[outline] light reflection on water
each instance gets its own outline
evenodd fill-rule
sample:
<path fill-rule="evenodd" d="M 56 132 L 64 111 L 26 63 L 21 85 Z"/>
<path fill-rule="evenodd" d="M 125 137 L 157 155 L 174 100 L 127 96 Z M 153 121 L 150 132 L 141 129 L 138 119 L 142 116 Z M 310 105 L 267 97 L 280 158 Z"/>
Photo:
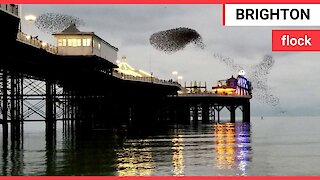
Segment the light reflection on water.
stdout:
<path fill-rule="evenodd" d="M 1 170 L 1 175 L 111 175 L 130 176 L 169 175 L 181 176 L 196 173 L 192 171 L 202 167 L 207 169 L 211 167 L 210 173 L 218 175 L 220 174 L 219 170 L 232 170 L 231 175 L 236 167 L 241 170 L 241 175 L 245 175 L 247 165 L 251 159 L 246 157 L 251 149 L 248 145 L 250 142 L 250 125 L 239 123 L 235 124 L 225 123 L 226 124 L 196 125 L 183 126 L 181 125 L 168 127 L 162 130 L 155 130 L 152 134 L 146 133 L 134 134 L 119 134 L 112 132 L 98 131 L 91 134 L 86 134 L 76 137 L 74 133 L 57 131 L 57 141 L 46 141 L 44 137 L 46 135 L 41 131 L 29 132 L 25 132 L 24 143 L 19 145 L 12 143 L 6 147 L 2 145 L 2 156 L 0 160 Z M 215 159 L 215 161 L 210 161 L 210 159 Z"/>
<path fill-rule="evenodd" d="M 183 153 L 184 147 L 182 135 L 179 135 L 177 131 L 178 130 L 174 130 L 174 134 L 172 138 L 172 157 L 173 175 L 179 176 L 184 174 L 184 162 Z"/>
<path fill-rule="evenodd" d="M 251 160 L 250 151 L 251 151 L 250 138 L 250 124 L 240 124 L 226 123 L 224 124 L 217 124 L 214 126 L 215 148 L 214 148 L 217 155 L 215 160 L 217 161 L 216 166 L 220 169 L 233 169 L 237 168 L 242 172 L 236 175 L 246 175 L 246 171 Z"/>
<path fill-rule="evenodd" d="M 319 175 L 320 153 L 314 149 L 320 149 L 320 128 L 314 124 L 320 123 L 317 118 L 303 120 L 290 118 L 286 120 L 256 120 L 252 125 L 240 123 L 233 124 L 229 123 L 202 125 L 179 125 L 149 130 L 148 133 L 143 132 L 135 133 L 131 131 L 124 131 L 120 133 L 113 131 L 96 131 L 92 133 L 86 133 L 76 137 L 74 133 L 58 131 L 56 142 L 46 142 L 43 130 L 36 130 L 33 123 L 30 131 L 26 123 L 23 143 L 9 143 L 8 146 L 3 146 L 2 137 L 0 141 L 0 175 L 118 175 L 122 176 L 135 175 L 172 175 L 176 176 L 191 175 Z M 295 168 L 297 164 L 305 164 L 299 168 Z M 43 127 L 40 123 L 39 127 Z"/>
<path fill-rule="evenodd" d="M 119 176 L 146 175 L 168 175 L 181 176 L 189 173 L 184 169 L 194 166 L 203 166 L 212 167 L 212 170 L 217 172 L 220 170 L 230 170 L 237 175 L 246 175 L 246 170 L 251 159 L 249 154 L 251 149 L 250 142 L 250 125 L 243 123 L 222 123 L 224 124 L 202 125 L 200 127 L 192 126 L 184 126 L 172 127 L 166 135 L 160 135 L 150 136 L 145 139 L 132 139 L 125 141 L 122 148 L 117 149 L 117 171 Z M 217 162 L 207 161 L 207 157 L 211 157 Z M 167 166 L 167 169 L 163 167 L 161 166 Z M 193 163 L 197 163 L 198 160 L 198 164 L 194 165 Z"/>
<path fill-rule="evenodd" d="M 123 176 L 145 176 L 152 175 L 152 172 L 154 168 L 154 162 L 152 154 L 152 148 L 150 147 L 150 143 L 148 139 L 144 140 L 134 141 L 127 141 L 124 145 L 128 147 L 119 148 L 121 149 L 116 149 L 117 153 L 117 169 L 118 175 Z"/>

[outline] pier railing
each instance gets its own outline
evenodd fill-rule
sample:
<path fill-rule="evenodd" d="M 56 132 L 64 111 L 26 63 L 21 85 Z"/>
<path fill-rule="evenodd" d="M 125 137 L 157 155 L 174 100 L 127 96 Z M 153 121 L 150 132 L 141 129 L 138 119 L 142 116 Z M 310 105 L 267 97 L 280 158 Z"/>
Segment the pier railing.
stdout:
<path fill-rule="evenodd" d="M 16 15 L 14 16 L 19 16 L 19 14 L 18 5 L 12 4 L 0 4 L 0 10 L 2 10 L 11 14 Z"/>
<path fill-rule="evenodd" d="M 170 80 L 164 80 L 154 77 L 137 77 L 129 75 L 126 75 L 122 73 L 117 72 L 119 71 L 114 70 L 113 72 L 113 76 L 116 77 L 126 80 L 137 81 L 143 82 L 147 82 L 157 84 L 168 85 L 181 87 L 181 86 L 178 82 Z"/>
<path fill-rule="evenodd" d="M 233 94 L 228 95 L 222 94 L 218 94 L 210 92 L 202 92 L 200 93 L 179 93 L 178 96 L 185 97 L 229 97 L 246 98 L 252 98 L 252 96 L 251 95 L 247 95 Z"/>
<path fill-rule="evenodd" d="M 34 37 L 33 37 L 22 32 L 18 32 L 17 36 L 17 40 L 19 41 L 35 47 L 38 48 L 42 49 L 48 52 L 53 54 L 57 54 L 58 50 L 59 49 L 55 46 L 47 43 Z M 159 79 L 155 77 L 135 77 L 130 75 L 126 75 L 115 70 L 112 73 L 114 77 L 122 78 L 121 79 L 134 81 L 147 82 L 157 84 L 167 85 L 178 86 L 180 87 L 181 86 L 178 82 L 170 80 L 168 81 Z"/>
<path fill-rule="evenodd" d="M 28 44 L 37 48 L 43 49 L 44 50 L 48 52 L 53 54 L 57 54 L 57 47 L 53 45 L 49 44 L 44 41 L 37 39 L 39 38 L 33 37 L 22 32 L 18 32 L 17 36 L 17 40 L 19 40 L 21 42 Z"/>
<path fill-rule="evenodd" d="M 17 40 L 19 41 L 35 47 L 38 48 L 42 49 L 48 52 L 53 54 L 57 54 L 58 50 L 59 49 L 55 46 L 47 43 L 34 37 L 33 37 L 22 32 L 18 32 L 17 36 Z M 156 84 L 168 85 L 181 87 L 181 86 L 178 82 L 171 80 L 165 80 L 159 79 L 155 77 L 137 77 L 117 72 L 119 71 L 113 70 L 113 76 L 116 77 L 126 80 L 136 81 L 153 83 Z"/>

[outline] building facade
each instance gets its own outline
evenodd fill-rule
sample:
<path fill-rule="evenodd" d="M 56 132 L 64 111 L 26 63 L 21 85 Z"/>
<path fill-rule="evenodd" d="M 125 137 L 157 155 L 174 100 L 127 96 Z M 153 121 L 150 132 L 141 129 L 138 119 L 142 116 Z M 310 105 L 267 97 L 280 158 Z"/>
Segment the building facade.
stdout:
<path fill-rule="evenodd" d="M 56 38 L 58 50 L 58 55 L 62 55 L 66 56 L 70 55 L 85 56 L 97 56 L 114 63 L 116 63 L 117 57 L 118 48 L 115 47 L 98 36 L 93 33 L 95 32 L 82 32 L 73 24 L 67 28 L 63 31 L 59 33 L 55 33 L 52 35 Z"/>

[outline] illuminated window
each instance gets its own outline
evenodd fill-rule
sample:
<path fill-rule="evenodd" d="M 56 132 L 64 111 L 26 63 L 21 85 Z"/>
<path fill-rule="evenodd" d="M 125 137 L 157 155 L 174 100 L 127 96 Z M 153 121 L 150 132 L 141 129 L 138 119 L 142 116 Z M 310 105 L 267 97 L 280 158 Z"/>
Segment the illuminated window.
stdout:
<path fill-rule="evenodd" d="M 81 39 L 68 39 L 68 46 L 71 47 L 76 47 L 81 46 Z"/>
<path fill-rule="evenodd" d="M 68 46 L 73 46 L 73 42 L 75 42 L 73 40 L 75 39 L 68 39 Z"/>
<path fill-rule="evenodd" d="M 91 39 L 82 39 L 83 46 L 91 46 Z"/>
<path fill-rule="evenodd" d="M 102 48 L 101 47 L 101 44 L 99 42 L 98 44 L 98 49 Z"/>
<path fill-rule="evenodd" d="M 67 43 L 66 39 L 58 39 L 58 46 L 66 46 L 67 44 Z"/>

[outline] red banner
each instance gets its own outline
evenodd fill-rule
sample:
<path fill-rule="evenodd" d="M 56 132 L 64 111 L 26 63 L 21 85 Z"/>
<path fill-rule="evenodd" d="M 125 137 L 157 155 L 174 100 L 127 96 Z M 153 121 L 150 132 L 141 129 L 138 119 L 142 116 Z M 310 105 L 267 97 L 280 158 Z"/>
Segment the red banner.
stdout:
<path fill-rule="evenodd" d="M 273 30 L 272 33 L 272 51 L 320 51 L 320 30 Z"/>
<path fill-rule="evenodd" d="M 260 1 L 254 0 L 0 0 L 1 5 L 2 4 L 76 4 L 130 4 L 316 4 L 320 3 L 319 0 L 264 0 L 258 0 Z"/>

